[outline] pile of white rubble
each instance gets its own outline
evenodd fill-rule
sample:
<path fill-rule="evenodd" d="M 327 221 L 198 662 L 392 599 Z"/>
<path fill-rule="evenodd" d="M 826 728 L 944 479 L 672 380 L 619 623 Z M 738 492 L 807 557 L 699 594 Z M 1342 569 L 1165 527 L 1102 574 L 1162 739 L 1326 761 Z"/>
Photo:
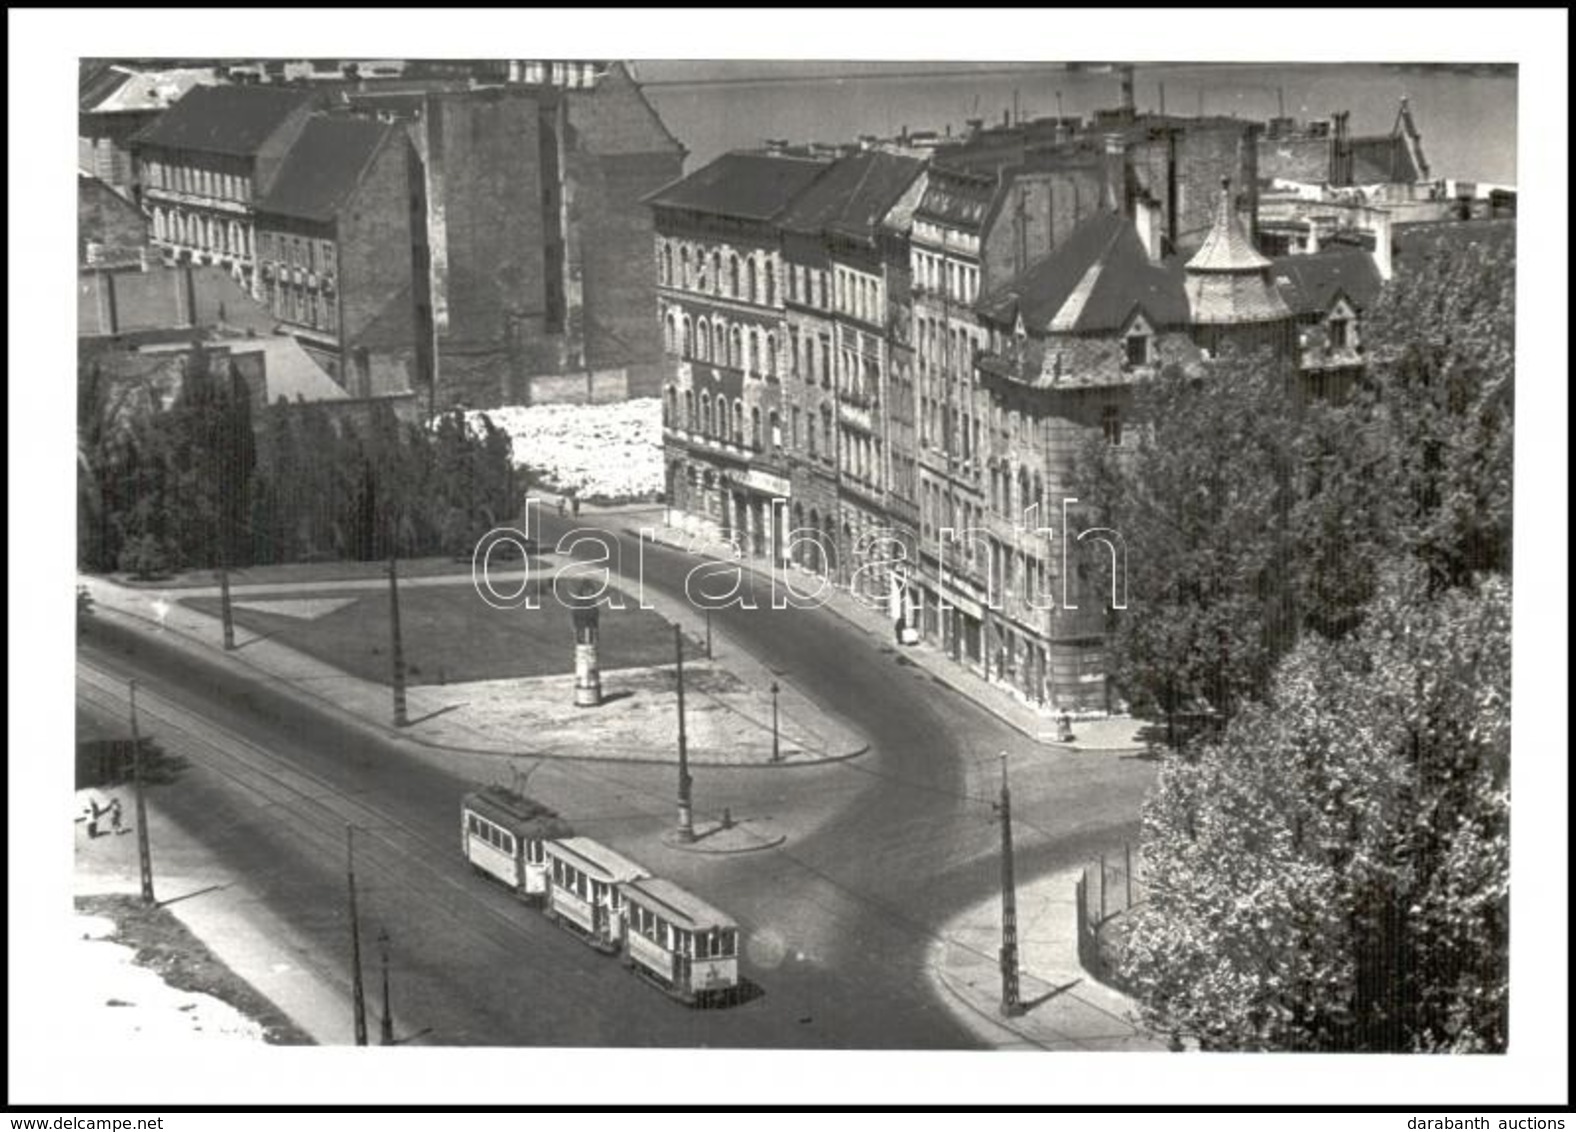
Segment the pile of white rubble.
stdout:
<path fill-rule="evenodd" d="M 614 502 L 652 497 L 663 488 L 661 402 L 653 397 L 603 405 L 547 405 L 493 409 L 467 414 L 473 427 L 479 427 L 483 414 L 512 437 L 514 465 L 531 469 L 549 486 L 585 497 L 598 496 Z"/>

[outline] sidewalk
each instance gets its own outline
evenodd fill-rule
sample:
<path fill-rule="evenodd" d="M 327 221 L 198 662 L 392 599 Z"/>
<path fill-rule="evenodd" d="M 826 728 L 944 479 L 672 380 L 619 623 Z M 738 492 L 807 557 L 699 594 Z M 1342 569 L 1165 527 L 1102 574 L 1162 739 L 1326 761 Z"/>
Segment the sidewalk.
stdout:
<path fill-rule="evenodd" d="M 604 703 L 593 709 L 575 707 L 573 674 L 411 686 L 406 691 L 408 727 L 393 728 L 390 686 L 363 679 L 237 624 L 235 651 L 224 652 L 221 620 L 189 606 L 188 599 L 217 596 L 217 587 L 151 591 L 124 586 L 105 579 L 80 577 L 93 593 L 96 617 L 110 618 L 211 662 L 243 666 L 387 737 L 432 750 L 511 757 L 591 759 L 664 764 L 675 761 L 676 690 L 672 666 L 607 670 L 603 674 Z M 692 643 L 685 661 L 687 750 L 695 765 L 782 767 L 853 757 L 868 749 L 865 740 L 851 728 L 824 713 L 789 681 L 771 672 L 744 650 L 723 644 L 715 661 L 704 660 L 704 616 L 684 603 L 647 592 L 645 601 L 669 622 L 677 623 Z M 386 581 L 366 580 L 230 585 L 235 605 L 287 598 L 292 592 L 386 593 Z M 402 580 L 402 589 L 473 585 L 469 574 Z M 548 555 L 530 574 L 550 573 L 559 561 Z M 774 745 L 771 684 L 778 683 L 776 741 Z M 508 586 L 523 575 L 516 570 L 501 581 Z M 336 602 L 315 603 L 328 613 Z"/>
<path fill-rule="evenodd" d="M 149 834 L 155 866 L 155 896 L 224 966 L 247 983 L 319 1044 L 346 1044 L 352 1039 L 351 1006 L 346 991 L 316 971 L 310 960 L 311 949 L 257 899 L 240 878 L 226 872 L 209 851 L 149 806 Z M 85 821 L 76 823 L 72 897 L 140 893 L 140 873 L 130 788 L 99 788 L 96 793 L 124 795 L 127 832 L 89 838 Z M 133 1004 L 145 1010 L 156 1010 L 174 994 L 144 994 Z M 103 1002 L 82 1002 L 83 1009 L 111 1009 Z M 131 987 L 146 983 L 132 974 L 125 985 Z M 84 1033 L 102 1029 L 89 1019 Z M 214 1007 L 212 1012 L 221 1016 L 234 1012 Z"/>
<path fill-rule="evenodd" d="M 956 662 L 930 642 L 905 647 L 899 655 L 1031 739 L 1070 751 L 1133 753 L 1149 748 L 1141 734 L 1148 725 L 1144 721 L 1126 717 L 1074 721 L 1072 743 L 1058 743 L 1056 714 L 1028 703 L 1018 691 L 988 680 Z M 765 579 L 795 583 L 801 591 L 814 585 L 821 577 L 796 567 L 787 571 L 748 556 L 736 557 L 727 542 L 705 539 L 665 524 L 663 510 L 625 508 L 608 516 L 637 538 L 648 529 L 660 544 L 737 565 Z M 824 607 L 884 643 L 892 639 L 893 625 L 883 609 L 874 608 L 853 595 L 848 589 L 829 582 Z"/>
<path fill-rule="evenodd" d="M 1075 889 L 1081 868 L 1046 874 L 1017 888 L 1019 999 L 1028 1009 L 1014 1018 L 1000 1013 L 1002 982 L 998 957 L 1001 944 L 1001 899 L 983 901 L 946 925 L 927 957 L 927 973 L 942 1002 L 983 1041 L 996 1048 L 1099 1051 L 1164 1051 L 1166 1042 L 1142 1031 L 1136 1023 L 1137 1006 L 1130 998 L 1093 979 L 1081 966 L 1077 955 Z"/>

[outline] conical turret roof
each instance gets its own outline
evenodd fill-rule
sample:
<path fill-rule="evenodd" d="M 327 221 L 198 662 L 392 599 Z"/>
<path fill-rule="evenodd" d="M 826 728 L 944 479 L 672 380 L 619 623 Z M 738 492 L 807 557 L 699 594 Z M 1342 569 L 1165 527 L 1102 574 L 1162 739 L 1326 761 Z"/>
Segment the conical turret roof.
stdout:
<path fill-rule="evenodd" d="M 1237 221 L 1232 204 L 1229 180 L 1223 180 L 1220 201 L 1212 230 L 1199 250 L 1186 265 L 1186 290 L 1193 323 L 1218 325 L 1268 322 L 1291 318 L 1291 312 L 1269 276 L 1271 261 L 1258 252 Z"/>
<path fill-rule="evenodd" d="M 1230 192 L 1230 179 L 1223 181 L 1214 223 L 1211 231 L 1198 251 L 1185 265 L 1188 272 L 1255 272 L 1265 270 L 1272 262 L 1257 251 L 1236 220 Z"/>

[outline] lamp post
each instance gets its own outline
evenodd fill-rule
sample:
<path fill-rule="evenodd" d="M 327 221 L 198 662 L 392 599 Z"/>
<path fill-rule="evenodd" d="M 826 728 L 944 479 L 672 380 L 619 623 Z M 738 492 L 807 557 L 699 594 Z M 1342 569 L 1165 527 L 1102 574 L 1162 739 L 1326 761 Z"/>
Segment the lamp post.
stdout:
<path fill-rule="evenodd" d="M 778 683 L 774 680 L 771 685 L 772 705 L 772 751 L 771 762 L 781 762 L 778 695 L 780 690 Z"/>
<path fill-rule="evenodd" d="M 388 948 L 390 937 L 385 927 L 380 929 L 377 941 L 380 948 L 382 995 L 382 1014 L 380 1026 L 380 1044 L 390 1046 L 394 1044 L 394 1028 L 390 1004 Z"/>
<path fill-rule="evenodd" d="M 685 720 L 682 631 L 679 626 L 674 626 L 676 649 L 677 677 L 678 743 L 679 762 L 678 805 L 679 814 L 677 837 L 685 843 L 695 841 L 692 816 L 691 781 L 687 764 L 687 743 Z"/>

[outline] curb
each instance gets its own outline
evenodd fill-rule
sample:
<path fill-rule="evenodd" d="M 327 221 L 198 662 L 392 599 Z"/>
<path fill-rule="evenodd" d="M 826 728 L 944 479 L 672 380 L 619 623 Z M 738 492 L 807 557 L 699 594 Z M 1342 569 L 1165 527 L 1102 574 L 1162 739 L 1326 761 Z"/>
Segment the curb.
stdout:
<path fill-rule="evenodd" d="M 720 856 L 747 854 L 777 847 L 787 842 L 787 835 L 783 834 L 762 843 L 738 848 L 720 849 L 703 848 L 699 842 L 684 843 L 677 840 L 672 833 L 665 833 L 659 839 L 665 847 L 678 851 L 687 852 L 699 855 Z"/>
<path fill-rule="evenodd" d="M 231 658 L 291 696 L 310 702 L 320 710 L 332 712 L 342 720 L 385 740 L 420 747 L 430 751 L 476 756 L 513 759 L 520 758 L 570 762 L 665 766 L 672 765 L 673 760 L 623 756 L 591 756 L 549 752 L 467 747 L 425 739 L 389 725 L 376 722 L 304 687 L 295 681 L 260 667 L 242 656 Z M 776 763 L 717 763 L 690 755 L 691 761 L 710 770 L 758 770 L 816 766 L 849 760 L 868 753 L 870 745 L 864 744 L 850 751 Z M 216 653 L 211 646 L 181 629 L 160 625 L 159 632 L 177 637 L 191 649 L 190 655 L 208 665 L 222 668 L 223 652 Z M 111 606 L 95 610 L 95 617 L 107 612 L 128 621 L 130 631 L 154 640 L 151 620 L 136 613 Z"/>
<path fill-rule="evenodd" d="M 926 666 L 915 664 L 937 679 L 952 691 L 993 716 L 1014 730 L 1042 746 L 1057 746 L 1054 742 L 1027 728 L 1020 722 L 1003 713 L 997 706 L 976 698 L 947 675 Z M 767 571 L 743 559 L 725 559 L 707 552 L 680 545 L 659 537 L 652 540 L 670 549 L 714 561 L 741 565 L 758 575 L 772 577 Z M 855 628 L 867 632 L 871 631 L 833 603 L 822 607 Z M 632 529 L 626 526 L 621 528 L 627 534 L 639 540 L 643 537 L 641 529 Z M 1110 748 L 1111 751 L 1143 751 L 1144 747 L 1132 748 Z"/>

